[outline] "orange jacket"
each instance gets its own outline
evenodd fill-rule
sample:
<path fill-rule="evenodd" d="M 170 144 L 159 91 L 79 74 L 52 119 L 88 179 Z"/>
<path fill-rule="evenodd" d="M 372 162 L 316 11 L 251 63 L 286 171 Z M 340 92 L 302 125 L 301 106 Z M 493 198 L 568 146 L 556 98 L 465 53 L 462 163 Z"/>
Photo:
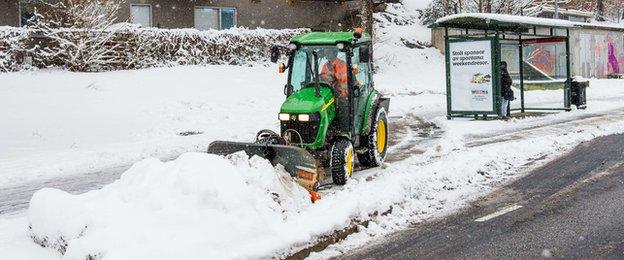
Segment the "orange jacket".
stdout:
<path fill-rule="evenodd" d="M 331 84 L 335 84 L 344 85 L 348 84 L 348 72 L 347 63 L 337 58 L 331 62 L 332 68 L 329 67 L 330 63 L 329 62 L 324 65 L 321 71 L 321 78 Z M 332 82 L 334 78 L 336 82 Z"/>

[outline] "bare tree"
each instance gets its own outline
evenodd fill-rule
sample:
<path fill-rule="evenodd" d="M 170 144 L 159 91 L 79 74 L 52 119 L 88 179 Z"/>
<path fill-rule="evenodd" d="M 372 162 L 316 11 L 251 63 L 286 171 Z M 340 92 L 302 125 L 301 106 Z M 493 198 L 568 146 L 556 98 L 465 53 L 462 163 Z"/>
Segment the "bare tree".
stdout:
<path fill-rule="evenodd" d="M 424 24 L 428 24 L 433 22 L 437 19 L 441 17 L 453 14 L 473 12 L 478 13 L 493 13 L 519 15 L 531 16 L 540 12 L 542 7 L 548 3 L 544 1 L 528 0 L 517 0 L 513 1 L 507 0 L 435 0 L 429 4 L 427 9 L 421 11 L 421 22 Z"/>

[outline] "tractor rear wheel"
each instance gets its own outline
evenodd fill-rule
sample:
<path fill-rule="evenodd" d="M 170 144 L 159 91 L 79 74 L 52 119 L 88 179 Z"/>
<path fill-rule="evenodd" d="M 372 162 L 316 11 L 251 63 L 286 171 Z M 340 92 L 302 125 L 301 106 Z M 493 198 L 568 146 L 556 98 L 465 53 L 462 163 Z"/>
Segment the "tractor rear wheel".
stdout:
<path fill-rule="evenodd" d="M 331 149 L 330 168 L 332 175 L 333 183 L 337 185 L 345 185 L 349 177 L 351 177 L 354 167 L 355 156 L 353 146 L 349 140 L 341 139 L 336 141 L 333 145 Z"/>
<path fill-rule="evenodd" d="M 366 148 L 364 152 L 357 154 L 358 160 L 361 165 L 367 167 L 376 167 L 381 165 L 384 161 L 386 156 L 388 145 L 388 125 L 386 112 L 384 108 L 380 107 L 377 111 L 369 134 L 363 138 L 363 147 Z"/>

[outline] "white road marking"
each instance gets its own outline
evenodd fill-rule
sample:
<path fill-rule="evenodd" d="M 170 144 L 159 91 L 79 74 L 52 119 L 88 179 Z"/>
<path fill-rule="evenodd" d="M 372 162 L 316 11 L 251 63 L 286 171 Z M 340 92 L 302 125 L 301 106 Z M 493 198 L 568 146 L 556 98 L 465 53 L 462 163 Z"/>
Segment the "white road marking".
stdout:
<path fill-rule="evenodd" d="M 475 220 L 475 222 L 484 222 L 500 216 L 516 210 L 521 208 L 524 206 L 518 205 L 513 205 L 503 208 L 496 212 L 482 217 Z"/>

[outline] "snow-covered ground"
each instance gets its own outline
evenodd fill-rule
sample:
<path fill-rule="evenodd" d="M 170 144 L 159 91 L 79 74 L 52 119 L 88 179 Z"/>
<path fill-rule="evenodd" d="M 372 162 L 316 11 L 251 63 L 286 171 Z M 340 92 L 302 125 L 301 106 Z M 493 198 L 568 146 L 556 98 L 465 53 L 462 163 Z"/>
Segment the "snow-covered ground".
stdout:
<path fill-rule="evenodd" d="M 43 71 L 0 74 L 0 116 L 3 126 L 0 130 L 0 186 L 17 185 L 31 180 L 92 172 L 112 166 L 130 164 L 146 157 L 169 158 L 188 151 L 201 151 L 206 149 L 209 141 L 216 139 L 250 140 L 261 127 L 276 129 L 278 125 L 276 118 L 282 99 L 283 77 L 272 67 L 207 66 L 203 67 L 184 67 L 98 73 L 73 73 L 61 71 Z M 180 133 L 195 132 L 201 134 L 184 136 Z"/>
<path fill-rule="evenodd" d="M 99 190 L 75 196 L 52 188 L 35 193 L 27 213 L 0 217 L 0 259 L 61 259 L 83 259 L 88 255 L 109 259 L 234 258 L 255 258 L 286 255 L 313 244 L 317 239 L 358 222 L 370 220 L 368 227 L 313 257 L 325 258 L 353 248 L 413 223 L 449 213 L 585 141 L 603 135 L 624 132 L 624 80 L 592 80 L 588 95 L 589 109 L 507 121 L 446 120 L 443 56 L 435 49 L 408 49 L 403 42 L 428 41 L 427 28 L 406 21 L 416 19 L 412 8 L 420 8 L 418 1 L 407 2 L 408 10 L 393 5 L 384 19 L 401 19 L 398 25 L 382 21 L 375 53 L 380 71 L 375 77 L 376 87 L 391 98 L 390 119 L 416 125 L 422 120 L 435 124 L 443 135 L 424 147 L 422 153 L 410 154 L 383 167 L 359 172 L 344 186 L 322 191 L 323 199 L 312 205 L 305 191 L 288 180 L 288 176 L 263 161 L 236 156 L 225 158 L 199 153 L 187 153 L 168 163 L 149 157 L 170 158 L 184 152 L 202 151 L 210 141 L 218 139 L 248 141 L 262 128 L 278 129 L 276 114 L 283 99 L 284 77 L 265 65 L 250 67 L 220 66 L 184 67 L 88 74 L 48 71 L 0 74 L 0 116 L 3 120 L 0 132 L 0 188 L 35 180 L 92 172 L 100 168 L 138 162 L 115 182 Z M 531 92 L 541 102 L 559 102 L 561 97 L 558 91 Z M 391 150 L 408 145 L 422 133 L 408 131 Z M 197 135 L 181 136 L 183 132 L 203 132 Z M 33 240 L 49 247 L 41 249 Z"/>

